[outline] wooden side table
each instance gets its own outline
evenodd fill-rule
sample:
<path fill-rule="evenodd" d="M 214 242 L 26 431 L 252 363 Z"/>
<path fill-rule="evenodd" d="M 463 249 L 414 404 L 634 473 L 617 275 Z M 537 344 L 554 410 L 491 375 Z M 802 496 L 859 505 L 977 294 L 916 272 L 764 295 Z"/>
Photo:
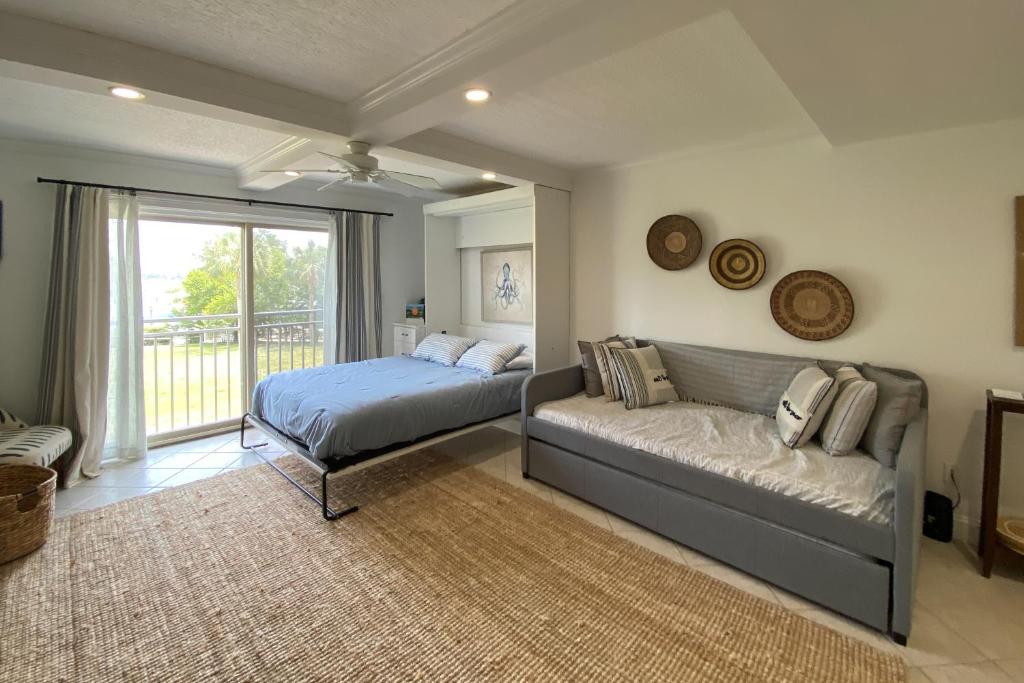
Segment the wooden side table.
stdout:
<path fill-rule="evenodd" d="M 1002 429 L 1004 413 L 1015 413 L 1024 414 L 1024 400 L 995 397 L 991 390 L 987 390 L 986 429 L 979 552 L 981 560 L 981 572 L 984 577 L 990 577 L 997 543 L 996 529 L 998 516 L 998 505 L 1002 451 Z"/>

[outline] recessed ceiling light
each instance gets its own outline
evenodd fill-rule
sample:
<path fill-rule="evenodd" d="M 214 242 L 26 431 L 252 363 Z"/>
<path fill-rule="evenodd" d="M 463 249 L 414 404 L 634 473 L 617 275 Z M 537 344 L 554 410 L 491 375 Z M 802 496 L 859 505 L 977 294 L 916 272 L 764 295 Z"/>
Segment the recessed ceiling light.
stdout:
<path fill-rule="evenodd" d="M 469 102 L 479 103 L 486 102 L 491 96 L 490 91 L 480 88 L 473 88 L 465 91 L 465 97 Z"/>
<path fill-rule="evenodd" d="M 295 177 L 301 177 L 302 173 L 298 171 L 288 170 L 287 170 L 283 172 L 286 176 Z"/>
<path fill-rule="evenodd" d="M 491 181 L 496 179 L 497 177 L 496 173 L 488 171 L 481 174 L 481 177 L 485 180 Z"/>
<path fill-rule="evenodd" d="M 141 100 L 146 96 L 140 91 L 130 87 L 114 85 L 109 88 L 110 94 L 119 98 L 131 100 Z"/>

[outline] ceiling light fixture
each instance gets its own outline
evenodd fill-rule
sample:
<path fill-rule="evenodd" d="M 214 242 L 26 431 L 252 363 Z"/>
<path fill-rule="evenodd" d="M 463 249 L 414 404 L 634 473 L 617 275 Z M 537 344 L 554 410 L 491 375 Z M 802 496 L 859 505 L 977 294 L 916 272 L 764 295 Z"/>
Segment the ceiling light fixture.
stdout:
<path fill-rule="evenodd" d="M 487 101 L 490 99 L 491 95 L 490 91 L 480 88 L 471 88 L 473 89 L 466 90 L 464 94 L 466 99 L 467 100 L 474 103 L 482 103 Z"/>
<path fill-rule="evenodd" d="M 298 171 L 288 170 L 287 170 L 283 172 L 286 176 L 293 177 L 301 177 L 302 173 Z"/>
<path fill-rule="evenodd" d="M 108 88 L 110 94 L 119 98 L 131 100 L 141 100 L 145 98 L 144 94 L 138 90 L 130 87 L 117 85 L 113 85 Z"/>
<path fill-rule="evenodd" d="M 487 171 L 482 173 L 481 177 L 485 180 L 491 181 L 496 180 L 497 176 L 494 172 Z"/>

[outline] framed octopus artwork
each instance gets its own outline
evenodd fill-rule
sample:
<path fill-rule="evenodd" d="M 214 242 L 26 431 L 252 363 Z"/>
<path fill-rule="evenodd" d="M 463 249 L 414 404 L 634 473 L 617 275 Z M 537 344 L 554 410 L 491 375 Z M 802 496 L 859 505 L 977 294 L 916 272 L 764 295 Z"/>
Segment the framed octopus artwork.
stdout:
<path fill-rule="evenodd" d="M 533 321 L 533 262 L 532 245 L 517 247 L 503 247 L 499 249 L 483 250 L 481 254 L 481 281 L 482 318 L 484 322 L 530 325 Z"/>

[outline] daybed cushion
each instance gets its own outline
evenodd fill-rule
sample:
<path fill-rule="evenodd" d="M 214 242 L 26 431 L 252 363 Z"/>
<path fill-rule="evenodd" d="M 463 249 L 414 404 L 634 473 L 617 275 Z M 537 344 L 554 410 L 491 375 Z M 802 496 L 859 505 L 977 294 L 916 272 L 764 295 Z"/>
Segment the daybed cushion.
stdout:
<path fill-rule="evenodd" d="M 817 366 L 811 366 L 798 372 L 780 399 L 776 412 L 776 424 L 783 443 L 790 448 L 803 447 L 810 441 L 822 423 L 835 394 L 835 380 Z"/>
<path fill-rule="evenodd" d="M 519 355 L 523 348 L 523 344 L 517 343 L 505 343 L 481 340 L 468 349 L 456 362 L 456 367 L 474 369 L 489 374 L 497 374 L 504 371 L 506 364 Z"/>
<path fill-rule="evenodd" d="M 413 358 L 437 363 L 449 367 L 454 367 L 462 355 L 473 346 L 476 340 L 452 335 L 432 333 L 418 344 L 412 355 Z"/>
<path fill-rule="evenodd" d="M 43 466 L 49 466 L 72 446 L 72 434 L 67 428 L 59 426 L 33 426 L 18 429 L 0 430 L 0 464 L 29 464 Z"/>
<path fill-rule="evenodd" d="M 861 439 L 875 406 L 877 397 L 877 385 L 873 382 L 866 380 L 857 369 L 851 366 L 843 366 L 836 371 L 835 377 L 837 388 L 837 393 L 820 432 L 820 439 L 823 449 L 832 456 L 844 456 L 854 451 Z"/>
<path fill-rule="evenodd" d="M 774 416 L 781 395 L 786 390 L 794 376 L 802 369 L 816 362 L 812 359 L 805 359 L 690 345 L 671 342 L 652 341 L 659 351 L 670 378 L 682 399 L 714 405 L 720 405 L 768 416 Z"/>
<path fill-rule="evenodd" d="M 888 524 L 892 516 L 895 473 L 867 455 L 859 452 L 844 458 L 832 458 L 814 443 L 798 449 L 790 449 L 784 445 L 771 418 L 721 407 L 706 406 L 689 402 L 670 403 L 630 412 L 620 403 L 610 403 L 579 394 L 569 398 L 540 404 L 534 411 L 536 419 L 740 481 L 875 523 Z"/>
<path fill-rule="evenodd" d="M 631 410 L 678 400 L 678 395 L 669 379 L 656 347 L 649 346 L 637 349 L 612 349 L 615 370 L 626 410 Z"/>
<path fill-rule="evenodd" d="M 880 463 L 890 468 L 895 466 L 897 454 L 907 425 L 912 421 L 919 411 L 923 389 L 921 381 L 904 378 L 866 364 L 863 368 L 863 377 L 877 384 L 877 398 L 876 405 L 860 443 L 861 448 L 874 456 Z"/>

